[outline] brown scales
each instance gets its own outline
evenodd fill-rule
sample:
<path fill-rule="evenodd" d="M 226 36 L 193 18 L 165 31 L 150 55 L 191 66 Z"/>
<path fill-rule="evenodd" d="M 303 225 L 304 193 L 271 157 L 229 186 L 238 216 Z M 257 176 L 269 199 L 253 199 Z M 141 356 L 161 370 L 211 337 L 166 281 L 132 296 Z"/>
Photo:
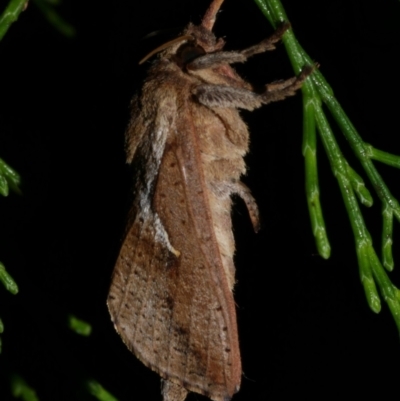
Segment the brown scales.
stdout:
<path fill-rule="evenodd" d="M 213 0 L 200 26 L 188 25 L 181 40 L 173 41 L 151 68 L 140 97 L 134 98 L 132 116 L 126 135 L 127 160 L 135 170 L 135 198 L 127 231 L 114 271 L 108 301 L 109 310 L 115 326 L 128 348 L 147 366 L 164 378 L 163 401 L 183 401 L 189 391 L 203 394 L 215 401 L 228 401 L 239 388 L 242 374 L 237 331 L 235 306 L 232 291 L 235 282 L 233 261 L 234 243 L 231 225 L 231 195 L 236 193 L 245 200 L 255 231 L 259 227 L 257 206 L 249 190 L 239 179 L 246 170 L 243 157 L 248 150 L 248 131 L 236 108 L 253 109 L 294 94 L 312 69 L 307 67 L 299 77 L 267 85 L 265 94 L 253 93 L 251 86 L 236 74 L 229 64 L 246 61 L 248 57 L 272 49 L 289 26 L 284 24 L 273 36 L 250 48 L 239 52 L 222 52 L 223 40 L 215 38 L 211 31 L 218 10 L 223 0 Z"/>

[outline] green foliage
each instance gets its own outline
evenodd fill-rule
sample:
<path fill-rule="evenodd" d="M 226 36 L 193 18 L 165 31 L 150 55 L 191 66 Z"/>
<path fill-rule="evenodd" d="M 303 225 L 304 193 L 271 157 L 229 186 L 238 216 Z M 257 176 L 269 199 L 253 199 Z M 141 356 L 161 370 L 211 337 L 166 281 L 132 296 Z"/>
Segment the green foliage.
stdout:
<path fill-rule="evenodd" d="M 15 171 L 2 160 L 0 158 L 0 194 L 4 196 L 8 196 L 9 188 L 10 188 L 16 192 L 19 192 L 20 177 Z M 6 270 L 5 266 L 0 262 L 0 280 L 6 289 L 8 291 L 14 295 L 18 293 L 18 287 L 16 283 L 10 274 Z M 0 333 L 4 332 L 4 327 L 3 323 L 0 318 Z M 1 352 L 1 346 L 2 348 L 1 337 L 0 339 L 0 354 Z"/>
<path fill-rule="evenodd" d="M 10 187 L 14 192 L 19 193 L 20 177 L 18 173 L 9 166 L 0 158 L 0 194 L 4 196 L 8 196 Z"/>
<path fill-rule="evenodd" d="M 90 335 L 92 330 L 92 328 L 90 324 L 80 319 L 79 319 L 73 315 L 69 315 L 68 318 L 68 325 L 71 330 L 78 334 L 86 337 Z"/>
<path fill-rule="evenodd" d="M 75 28 L 64 20 L 56 11 L 54 7 L 61 4 L 61 0 L 33 0 L 36 5 L 41 11 L 48 22 L 57 30 L 66 37 L 71 37 L 75 36 L 76 32 Z M 4 11 L 0 16 L 0 41 L 11 26 L 18 18 L 21 12 L 25 10 L 28 5 L 29 0 L 10 0 Z"/>
<path fill-rule="evenodd" d="M 47 20 L 58 30 L 63 34 L 70 37 L 75 35 L 75 29 L 67 23 L 54 11 L 53 7 L 60 4 L 60 0 L 34 0 L 36 5 L 40 8 Z M 28 4 L 28 0 L 10 0 L 8 4 L 0 16 L 0 41 L 4 36 L 10 27 L 18 18 L 21 12 L 25 10 Z M 21 180 L 17 172 L 0 158 L 0 195 L 8 196 L 10 189 L 17 193 L 21 193 L 19 187 Z M 18 286 L 11 276 L 6 270 L 4 265 L 0 261 L 0 280 L 8 291 L 14 294 L 18 294 Z M 70 322 L 71 328 L 83 335 L 90 335 L 90 326 L 84 324 L 84 322 Z M 4 329 L 3 323 L 0 320 L 0 334 Z"/>
<path fill-rule="evenodd" d="M 337 180 L 349 218 L 355 239 L 356 253 L 358 258 L 360 278 L 371 310 L 378 314 L 381 308 L 377 286 L 388 306 L 400 332 L 400 300 L 399 291 L 391 281 L 383 268 L 391 272 L 394 265 L 392 253 L 393 216 L 400 222 L 400 205 L 392 194 L 373 164 L 372 160 L 376 160 L 394 167 L 400 167 L 400 157 L 378 150 L 364 142 L 334 96 L 333 90 L 317 68 L 302 86 L 304 119 L 303 130 L 303 153 L 305 160 L 306 182 L 306 192 L 312 228 L 319 254 L 326 259 L 330 256 L 330 247 L 319 198 L 320 194 L 318 180 L 316 138 L 318 132 L 331 166 L 332 171 Z M 362 166 L 382 204 L 383 229 L 382 234 L 382 263 L 379 259 L 373 246 L 371 236 L 367 228 L 359 205 L 372 206 L 372 198 L 362 179 L 349 164 L 342 153 L 336 140 L 323 108 L 323 104 L 327 107 Z M 295 72 L 299 73 L 305 65 L 314 65 L 291 31 L 287 31 L 284 36 L 283 41 Z M 254 0 L 274 27 L 288 20 L 280 0 Z"/>
<path fill-rule="evenodd" d="M 26 7 L 28 3 L 28 0 L 10 0 L 7 6 L 3 12 L 0 16 L 0 40 L 2 39 L 8 30 L 12 23 L 14 23 L 18 18 L 20 14 Z"/>
<path fill-rule="evenodd" d="M 3 264 L 0 261 L 0 280 L 3 284 L 6 289 L 14 295 L 18 293 L 18 287 L 16 283 L 11 276 L 6 270 Z"/>
<path fill-rule="evenodd" d="M 98 382 L 94 380 L 91 380 L 87 382 L 87 386 L 89 391 L 94 397 L 100 401 L 118 401 L 118 399 L 116 398 L 110 393 L 101 386 Z"/>
<path fill-rule="evenodd" d="M 23 378 L 17 375 L 16 375 L 12 377 L 11 382 L 11 389 L 12 395 L 16 398 L 18 398 L 24 401 L 39 401 L 39 399 L 34 389 L 33 389 L 27 384 Z"/>
<path fill-rule="evenodd" d="M 76 31 L 74 27 L 63 19 L 55 10 L 54 6 L 61 4 L 61 0 L 34 0 L 34 2 L 41 11 L 48 22 L 57 30 L 62 34 L 67 37 L 73 37 L 76 35 Z"/>

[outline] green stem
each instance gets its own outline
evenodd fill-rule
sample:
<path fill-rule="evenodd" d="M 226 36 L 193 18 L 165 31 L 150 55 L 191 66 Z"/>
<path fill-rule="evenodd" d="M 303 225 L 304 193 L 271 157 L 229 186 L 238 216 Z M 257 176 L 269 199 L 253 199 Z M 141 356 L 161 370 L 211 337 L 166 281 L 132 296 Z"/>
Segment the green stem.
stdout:
<path fill-rule="evenodd" d="M 343 110 L 338 102 L 330 91 L 324 86 L 324 82 L 319 79 L 319 74 L 315 74 L 313 78 L 318 86 L 318 92 L 337 122 L 349 144 L 361 163 L 378 196 L 383 203 L 387 203 L 392 210 L 398 221 L 400 221 L 400 206 L 398 202 L 393 196 L 377 171 L 369 157 L 363 141 L 346 114 Z"/>
<path fill-rule="evenodd" d="M 23 400 L 24 401 L 39 401 L 39 399 L 34 389 L 29 386 L 20 376 L 16 375 L 12 377 L 11 382 L 11 390 L 12 394 L 15 398 L 19 398 Z"/>
<path fill-rule="evenodd" d="M 14 23 L 18 18 L 21 12 L 25 10 L 26 6 L 27 6 L 28 0 L 10 0 L 7 6 L 3 12 L 0 17 L 0 40 L 2 39 L 8 30 L 12 23 Z"/>
<path fill-rule="evenodd" d="M 289 21 L 285 11 L 282 5 L 279 0 L 278 1 L 274 0 L 254 0 L 274 28 L 276 28 L 277 24 L 287 21 Z"/>
<path fill-rule="evenodd" d="M 379 150 L 373 147 L 372 145 L 368 144 L 364 144 L 364 146 L 367 156 L 371 159 L 376 160 L 388 165 L 396 168 L 400 168 L 400 156 L 394 155 L 384 151 Z"/>
<path fill-rule="evenodd" d="M 87 386 L 90 393 L 91 394 L 100 401 L 117 401 L 119 400 L 106 390 L 105 390 L 101 384 L 94 380 L 91 380 L 87 382 Z"/>
<path fill-rule="evenodd" d="M 383 222 L 382 239 L 382 258 L 384 267 L 389 271 L 392 271 L 394 267 L 393 254 L 392 256 L 393 233 L 393 210 L 384 202 L 382 209 Z"/>
<path fill-rule="evenodd" d="M 71 330 L 80 335 L 84 336 L 88 336 L 92 333 L 92 328 L 90 324 L 80 319 L 73 315 L 69 315 L 68 318 L 68 325 Z"/>
<path fill-rule="evenodd" d="M 347 173 L 353 188 L 357 196 L 360 201 L 364 206 L 371 207 L 373 204 L 373 199 L 368 189 L 367 189 L 363 180 L 351 167 L 346 161 L 347 171 Z"/>
<path fill-rule="evenodd" d="M 400 222 L 400 207 L 398 202 L 392 195 L 368 156 L 372 148 L 367 148 L 351 122 L 334 96 L 332 89 L 327 82 L 320 71 L 314 71 L 313 76 L 313 82 L 320 97 L 327 106 L 334 117 L 357 157 L 360 161 L 379 197 L 382 202 L 386 202 L 393 210 L 394 215 Z M 305 64 L 314 64 L 310 58 L 297 41 L 290 30 L 284 35 L 283 40 L 291 62 L 295 72 L 298 73 Z M 288 20 L 280 0 L 254 0 L 274 27 L 279 23 Z M 382 152 L 372 150 L 372 154 L 394 164 L 394 157 L 390 158 Z M 398 156 L 396 160 L 400 160 Z"/>
<path fill-rule="evenodd" d="M 373 311 L 377 313 L 380 311 L 381 307 L 379 296 L 373 280 L 370 256 L 373 250 L 371 237 L 365 225 L 348 173 L 348 165 L 341 152 L 324 113 L 320 105 L 316 109 L 316 118 L 317 124 L 325 150 L 331 163 L 331 167 L 338 182 L 349 218 L 355 239 L 356 250 L 360 268 L 360 278 L 364 288 L 368 304 Z"/>
<path fill-rule="evenodd" d="M 56 1 L 40 0 L 33 0 L 36 5 L 42 12 L 45 17 L 50 24 L 62 34 L 67 37 L 72 37 L 76 35 L 76 29 L 72 25 L 67 22 L 54 10 L 53 5 L 60 3 Z"/>
<path fill-rule="evenodd" d="M 6 270 L 4 265 L 0 262 L 0 280 L 8 291 L 15 295 L 16 294 L 18 293 L 18 287 L 16 283 L 9 273 Z"/>
<path fill-rule="evenodd" d="M 382 260 L 385 267 L 389 271 L 393 269 L 392 245 L 393 223 L 393 214 L 400 222 L 400 205 L 391 193 L 373 164 L 372 160 L 377 160 L 400 169 L 400 157 L 375 149 L 371 145 L 365 144 L 334 96 L 334 92 L 318 69 L 302 86 L 304 105 L 304 128 L 303 151 L 306 169 L 306 190 L 312 226 L 319 252 L 323 255 L 317 233 L 321 231 L 319 224 L 325 229 L 319 199 L 319 193 L 316 158 L 315 124 L 318 130 L 334 174 L 336 176 L 349 217 L 355 240 L 361 279 L 370 308 L 376 312 L 380 312 L 381 306 L 376 284 L 388 305 L 400 332 L 400 292 L 390 281 L 374 250 L 370 234 L 367 229 L 356 196 L 365 206 L 372 206 L 373 200 L 361 177 L 349 165 L 340 150 L 321 106 L 322 102 L 326 104 L 358 159 L 359 159 L 383 206 Z M 298 42 L 291 31 L 286 31 L 283 40 L 296 75 L 306 65 L 313 65 L 313 62 Z M 262 11 L 273 27 L 288 20 L 280 0 L 254 0 Z"/>
<path fill-rule="evenodd" d="M 284 22 L 290 22 L 283 7 L 279 0 L 254 0 L 261 10 L 266 17 L 274 28 L 278 25 Z M 282 39 L 288 54 L 291 63 L 294 70 L 297 75 L 306 63 L 305 64 L 304 56 L 300 50 L 302 50 L 298 43 L 291 29 L 286 31 Z M 314 63 L 310 62 L 309 65 L 311 65 Z"/>
<path fill-rule="evenodd" d="M 366 242 L 367 243 L 361 243 L 356 247 L 357 259 L 358 257 L 359 271 L 360 279 L 363 286 L 366 298 L 369 305 L 372 311 L 379 313 L 381 309 L 381 303 L 375 283 L 371 266 L 370 261 L 370 253 L 373 249 L 370 243 Z"/>
<path fill-rule="evenodd" d="M 8 196 L 10 187 L 14 192 L 21 193 L 19 187 L 21 180 L 19 174 L 8 165 L 0 158 L 0 194 L 4 196 Z"/>
<path fill-rule="evenodd" d="M 375 279 L 378 283 L 381 292 L 385 300 L 388 305 L 396 324 L 399 331 L 400 331 L 400 302 L 399 291 L 391 282 L 389 278 L 383 268 L 375 252 L 371 247 L 369 250 L 369 258 L 371 265 L 372 271 Z"/>
<path fill-rule="evenodd" d="M 305 159 L 305 178 L 306 195 L 310 217 L 312 229 L 315 239 L 318 252 L 323 258 L 328 259 L 330 256 L 331 249 L 327 235 L 320 200 L 320 193 L 318 179 L 317 160 L 316 137 L 315 110 L 312 91 L 305 90 L 303 93 L 303 109 L 304 113 L 303 128 L 303 155 Z"/>

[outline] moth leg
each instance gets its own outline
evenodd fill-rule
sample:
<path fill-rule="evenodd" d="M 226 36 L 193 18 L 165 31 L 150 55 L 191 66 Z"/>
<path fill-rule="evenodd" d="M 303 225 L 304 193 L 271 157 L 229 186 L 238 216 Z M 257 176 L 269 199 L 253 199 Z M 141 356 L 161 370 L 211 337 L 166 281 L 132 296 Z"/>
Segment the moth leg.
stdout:
<path fill-rule="evenodd" d="M 240 51 L 222 51 L 214 53 L 210 53 L 200 56 L 186 65 L 187 69 L 192 71 L 210 68 L 223 64 L 243 63 L 250 57 L 254 55 L 275 49 L 275 43 L 279 41 L 283 35 L 290 27 L 290 23 L 283 23 L 269 38 L 265 39 L 258 44 Z"/>
<path fill-rule="evenodd" d="M 259 43 L 241 51 L 242 54 L 248 58 L 254 55 L 262 53 L 266 51 L 270 51 L 275 49 L 275 43 L 281 40 L 282 36 L 291 26 L 289 22 L 284 22 L 279 26 L 271 36 L 265 39 Z"/>
<path fill-rule="evenodd" d="M 255 232 L 257 233 L 260 228 L 260 223 L 259 210 L 256 202 L 254 198 L 251 193 L 250 189 L 242 182 L 239 182 L 234 185 L 233 192 L 240 196 L 244 201 L 247 207 L 252 224 Z"/>
<path fill-rule="evenodd" d="M 261 95 L 263 99 L 263 104 L 267 104 L 273 102 L 285 99 L 286 97 L 295 95 L 297 90 L 301 88 L 302 85 L 305 80 L 314 70 L 317 66 L 305 66 L 299 75 L 295 77 L 290 78 L 286 80 L 279 81 L 275 81 L 271 83 L 266 85 L 266 91 Z"/>
<path fill-rule="evenodd" d="M 235 51 L 222 51 L 214 53 L 210 53 L 200 56 L 186 65 L 186 70 L 193 71 L 211 68 L 224 64 L 242 63 L 246 61 L 247 59 L 246 55 L 241 52 Z"/>
<path fill-rule="evenodd" d="M 237 88 L 225 85 L 216 85 L 206 84 L 200 85 L 194 89 L 193 93 L 200 103 L 208 107 L 216 107 L 239 108 L 250 110 L 257 108 L 264 104 L 282 100 L 289 96 L 293 96 L 300 87 L 304 81 L 311 73 L 315 68 L 307 65 L 298 76 L 282 81 L 277 81 L 267 85 L 265 93 L 259 94 L 243 88 Z"/>

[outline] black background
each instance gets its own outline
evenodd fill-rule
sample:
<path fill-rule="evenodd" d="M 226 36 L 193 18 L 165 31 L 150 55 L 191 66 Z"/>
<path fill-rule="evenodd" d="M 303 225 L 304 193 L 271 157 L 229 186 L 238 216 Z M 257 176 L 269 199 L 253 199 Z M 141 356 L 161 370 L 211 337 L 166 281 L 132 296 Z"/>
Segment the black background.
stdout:
<path fill-rule="evenodd" d="M 5 326 L 0 364 L 0 400 L 10 399 L 9 374 L 18 373 L 36 390 L 40 400 L 90 400 L 82 385 L 89 377 L 97 380 L 120 400 L 161 400 L 159 378 L 129 353 L 111 325 L 105 302 L 111 274 L 120 244 L 129 203 L 132 178 L 124 162 L 123 134 L 129 118 L 129 100 L 143 80 L 147 66 L 136 65 L 143 56 L 181 30 L 190 21 L 198 23 L 210 1 L 202 0 L 85 2 L 77 0 L 64 0 L 59 12 L 78 32 L 76 39 L 67 39 L 55 31 L 32 3 L 0 43 L 1 72 L 0 113 L 0 156 L 22 175 L 22 194 L 0 199 L 0 259 L 19 284 L 20 292 L 16 297 L 0 289 L 0 314 Z M 333 256 L 327 262 L 316 254 L 304 194 L 304 170 L 301 149 L 301 95 L 243 115 L 251 130 L 251 151 L 246 159 L 250 170 L 244 179 L 258 201 L 263 221 L 263 231 L 254 235 L 244 204 L 237 198 L 232 211 L 237 242 L 236 266 L 238 283 L 235 292 L 244 375 L 241 389 L 233 400 L 283 400 L 293 396 L 306 399 L 323 399 L 353 392 L 365 397 L 375 393 L 382 397 L 398 393 L 400 346 L 397 329 L 385 303 L 379 316 L 369 310 L 359 278 L 352 234 L 338 188 L 319 143 L 321 197 Z M 309 1 L 287 0 L 283 2 L 298 39 L 331 84 L 339 101 L 367 143 L 398 154 L 398 94 L 400 90 L 397 57 L 400 41 L 400 3 L 395 0 L 368 2 L 359 0 Z M 270 35 L 273 30 L 252 1 L 226 0 L 214 31 L 225 38 L 229 49 L 242 49 Z M 273 53 L 259 55 L 237 70 L 248 80 L 258 85 L 294 75 L 282 45 Z M 381 222 L 379 201 L 374 193 L 375 205 L 364 213 L 379 253 Z M 71 313 L 93 324 L 93 334 L 86 339 L 66 328 L 66 316 Z M 393 192 L 399 198 L 398 180 L 400 172 L 382 165 L 376 165 Z M 361 174 L 361 168 L 338 131 L 338 141 L 351 164 Z M 400 261 L 398 228 L 396 222 L 394 250 L 395 260 Z M 161 34 L 148 40 L 140 40 L 156 30 Z M 390 276 L 400 286 L 400 276 L 396 270 Z M 187 400 L 206 399 L 192 394 Z"/>

